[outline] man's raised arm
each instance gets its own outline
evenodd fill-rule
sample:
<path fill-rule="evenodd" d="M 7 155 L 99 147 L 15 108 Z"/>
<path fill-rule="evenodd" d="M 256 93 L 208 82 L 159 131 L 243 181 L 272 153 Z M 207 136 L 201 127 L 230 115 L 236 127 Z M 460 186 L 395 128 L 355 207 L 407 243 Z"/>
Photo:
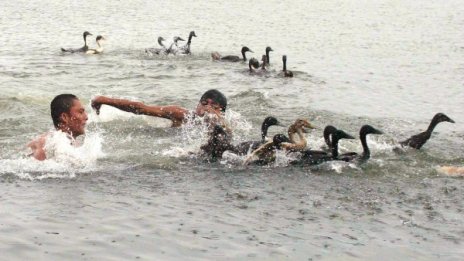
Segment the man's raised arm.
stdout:
<path fill-rule="evenodd" d="M 122 99 L 111 98 L 103 96 L 96 96 L 92 101 L 92 106 L 95 110 L 98 115 L 102 104 L 114 107 L 124 111 L 132 113 L 164 118 L 172 121 L 172 126 L 177 127 L 181 125 L 185 119 L 189 111 L 179 106 L 155 106 L 145 105 L 144 103 Z"/>

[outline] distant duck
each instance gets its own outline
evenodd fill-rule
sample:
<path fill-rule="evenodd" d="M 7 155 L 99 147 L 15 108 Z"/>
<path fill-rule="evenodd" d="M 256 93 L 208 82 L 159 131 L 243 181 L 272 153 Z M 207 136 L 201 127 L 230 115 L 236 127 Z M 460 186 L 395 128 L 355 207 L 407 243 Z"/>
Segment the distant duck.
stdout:
<path fill-rule="evenodd" d="M 167 49 L 163 42 L 165 39 L 164 38 L 160 36 L 157 40 L 158 44 L 162 47 L 160 48 L 146 48 L 144 52 L 150 55 L 157 55 L 161 54 L 166 53 Z"/>
<path fill-rule="evenodd" d="M 187 43 L 184 46 L 180 47 L 179 54 L 191 54 L 190 48 L 192 37 L 197 37 L 194 31 L 191 31 L 189 35 Z"/>
<path fill-rule="evenodd" d="M 279 73 L 279 76 L 284 77 L 289 77 L 289 78 L 293 77 L 293 72 L 289 70 L 287 70 L 287 66 L 286 65 L 287 61 L 287 57 L 288 56 L 284 55 L 282 56 L 283 68 L 282 72 Z"/>
<path fill-rule="evenodd" d="M 265 66 L 269 66 L 270 64 L 270 52 L 273 51 L 274 51 L 271 47 L 267 46 L 265 50 L 266 56 Z"/>
<path fill-rule="evenodd" d="M 238 62 L 242 60 L 242 61 L 246 62 L 247 60 L 246 56 L 246 52 L 254 52 L 247 47 L 245 46 L 241 48 L 242 59 L 238 56 L 233 55 L 229 55 L 221 57 L 221 55 L 217 52 L 213 52 L 211 55 L 213 60 L 216 60 L 228 62 Z M 258 66 L 259 68 L 259 65 Z"/>
<path fill-rule="evenodd" d="M 173 38 L 173 42 L 166 51 L 166 54 L 174 54 L 174 55 L 178 53 L 179 51 L 178 41 L 186 41 L 180 37 L 176 36 Z"/>
<path fill-rule="evenodd" d="M 98 47 L 95 49 L 88 49 L 86 52 L 86 54 L 101 54 L 103 51 L 103 44 L 104 40 L 106 40 L 103 36 L 99 35 L 96 38 L 96 42 Z"/>
<path fill-rule="evenodd" d="M 83 47 L 74 49 L 70 48 L 67 49 L 61 48 L 61 51 L 64 52 L 74 53 L 79 52 L 85 52 L 89 49 L 87 43 L 87 36 L 92 35 L 92 34 L 87 31 L 86 31 L 83 33 L 84 45 Z"/>
<path fill-rule="evenodd" d="M 254 69 L 258 69 L 260 66 L 259 61 L 257 59 L 253 58 L 252 57 L 249 61 L 249 73 L 252 74 L 259 74 L 259 72 Z"/>
<path fill-rule="evenodd" d="M 314 153 L 310 150 L 304 151 L 299 159 L 291 162 L 291 165 L 316 165 L 325 162 L 339 159 L 338 144 L 341 139 L 354 139 L 354 137 L 341 130 L 337 130 L 332 134 L 331 149 L 331 154 L 326 154 L 319 151 L 315 151 Z"/>
<path fill-rule="evenodd" d="M 404 141 L 400 142 L 400 145 L 404 146 L 408 146 L 413 148 L 416 149 L 420 149 L 428 140 L 430 138 L 433 131 L 437 124 L 441 122 L 445 122 L 455 123 L 454 121 L 444 114 L 442 113 L 437 113 L 433 118 L 427 130 L 423 132 L 416 135 L 411 136 L 410 138 Z"/>
<path fill-rule="evenodd" d="M 248 153 L 248 151 L 252 151 L 256 150 L 259 146 L 270 140 L 267 136 L 268 130 L 271 126 L 283 126 L 275 117 L 269 116 L 264 119 L 264 120 L 261 125 L 261 140 L 249 141 L 243 142 L 239 144 L 236 146 L 236 150 L 232 152 L 240 155 L 244 155 Z"/>
<path fill-rule="evenodd" d="M 337 156 L 339 160 L 348 161 L 352 161 L 356 160 L 360 163 L 362 163 L 366 161 L 370 158 L 370 152 L 366 139 L 368 134 L 375 134 L 379 135 L 384 133 L 382 131 L 378 130 L 373 127 L 369 125 L 365 125 L 361 127 L 359 134 L 361 142 L 363 149 L 363 153 L 360 155 L 354 152 L 345 153 L 341 155 Z"/>

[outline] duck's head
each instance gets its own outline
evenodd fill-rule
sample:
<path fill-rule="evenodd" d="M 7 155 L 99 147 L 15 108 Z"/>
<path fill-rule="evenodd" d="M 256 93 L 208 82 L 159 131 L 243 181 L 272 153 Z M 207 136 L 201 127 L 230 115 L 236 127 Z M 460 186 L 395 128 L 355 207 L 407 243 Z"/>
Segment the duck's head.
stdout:
<path fill-rule="evenodd" d="M 432 120 L 433 121 L 437 123 L 443 122 L 447 121 L 446 122 L 454 123 L 456 122 L 443 113 L 437 113 Z"/>
<path fill-rule="evenodd" d="M 103 36 L 99 35 L 96 37 L 96 42 L 102 43 L 101 42 L 106 40 Z"/>
<path fill-rule="evenodd" d="M 296 132 L 299 130 L 300 130 L 305 133 L 309 132 L 308 131 L 308 129 L 315 129 L 316 127 L 311 124 L 307 119 L 298 119 L 289 127 L 288 131 L 289 133 Z"/>
<path fill-rule="evenodd" d="M 161 42 L 166 40 L 162 37 L 160 35 L 157 39 L 158 42 Z"/>
<path fill-rule="evenodd" d="M 379 135 L 384 133 L 383 132 L 379 130 L 378 130 L 373 127 L 369 125 L 363 125 L 360 130 L 360 136 L 370 134 L 375 134 Z"/>
<path fill-rule="evenodd" d="M 341 139 L 355 139 L 354 137 L 348 134 L 342 130 L 336 130 L 332 135 L 332 143 L 337 142 Z"/>
<path fill-rule="evenodd" d="M 262 124 L 262 125 L 267 127 L 274 126 L 281 126 L 283 127 L 284 125 L 280 123 L 277 119 L 278 118 L 276 118 L 272 116 L 269 116 L 265 118 Z"/>
<path fill-rule="evenodd" d="M 271 51 L 274 51 L 269 45 L 268 48 L 267 46 L 265 50 L 267 54 L 268 53 Z"/>
<path fill-rule="evenodd" d="M 273 143 L 274 147 L 275 147 L 279 149 L 281 148 L 282 143 L 289 143 L 291 142 L 289 138 L 286 136 L 282 134 L 277 134 L 273 136 Z"/>
<path fill-rule="evenodd" d="M 253 68 L 258 69 L 260 65 L 258 60 L 255 58 L 251 58 L 249 61 L 249 66 L 250 70 Z"/>
<path fill-rule="evenodd" d="M 252 49 L 251 51 L 247 46 L 243 46 L 245 47 L 242 47 L 241 52 L 243 53 L 248 52 L 252 52 L 253 53 Z"/>
<path fill-rule="evenodd" d="M 189 35 L 191 37 L 197 37 L 197 34 L 196 36 L 195 31 L 191 31 Z"/>
<path fill-rule="evenodd" d="M 86 31 L 83 33 L 83 36 L 84 38 L 90 35 L 92 35 L 90 32 Z"/>
<path fill-rule="evenodd" d="M 186 41 L 184 39 L 178 36 L 175 36 L 173 39 L 173 40 L 176 44 L 178 41 Z"/>

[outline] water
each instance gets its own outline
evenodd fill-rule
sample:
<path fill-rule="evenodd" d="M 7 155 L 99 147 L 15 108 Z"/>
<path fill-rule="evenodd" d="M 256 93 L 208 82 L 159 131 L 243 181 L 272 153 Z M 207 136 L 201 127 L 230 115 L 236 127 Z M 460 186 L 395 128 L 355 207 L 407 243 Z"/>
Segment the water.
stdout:
<path fill-rule="evenodd" d="M 305 1 L 281 2 L 165 1 L 161 2 L 127 1 L 100 2 L 8 1 L 0 3 L 0 26 L 3 43 L 0 47 L 0 200 L 0 251 L 2 260 L 55 260 L 59 259 L 104 260 L 138 259 L 153 260 L 219 260 L 242 259 L 267 260 L 385 260 L 406 259 L 429 260 L 460 260 L 463 255 L 463 178 L 444 175 L 436 169 L 442 165 L 463 166 L 463 83 L 464 78 L 463 7 L 460 1 Z M 242 167 L 240 158 L 227 154 L 221 162 L 210 164 L 194 157 L 205 139 L 204 130 L 195 128 L 171 129 L 165 120 L 133 115 L 106 107 L 102 108 L 101 115 L 90 114 L 87 135 L 81 148 L 73 149 L 58 141 L 62 154 L 43 163 L 28 158 L 25 143 L 52 128 L 48 105 L 55 95 L 68 92 L 76 94 L 91 113 L 90 98 L 101 94 L 138 100 L 155 105 L 177 104 L 194 109 L 201 94 L 209 88 L 217 88 L 229 97 L 228 118 L 234 127 L 235 142 L 258 138 L 258 126 L 267 115 L 274 115 L 287 125 L 298 117 L 306 117 L 319 127 L 332 124 L 354 135 L 366 122 L 384 131 L 385 135 L 369 138 L 373 159 L 361 167 L 348 164 L 332 163 L 313 168 L 287 167 L 284 158 L 272 167 Z M 243 44 L 251 48 L 258 59 L 268 45 L 272 47 L 271 60 L 274 70 L 280 70 L 282 54 L 288 55 L 288 67 L 296 74 L 294 79 L 249 76 L 243 64 L 212 63 L 209 53 L 238 54 Z M 156 46 L 156 38 L 161 35 L 169 41 L 176 35 L 185 38 L 192 29 L 199 36 L 192 41 L 192 57 L 147 57 L 143 48 Z M 425 129 L 435 112 L 443 112 L 455 120 L 456 124 L 442 123 L 421 151 L 391 152 L 396 142 Z M 59 47 L 80 47 L 84 30 L 106 36 L 105 54 L 98 56 L 62 55 Z M 319 148 L 323 143 L 320 130 L 308 134 L 309 146 Z M 343 141 L 340 149 L 361 151 L 360 141 Z M 271 135 L 284 130 L 272 127 Z"/>

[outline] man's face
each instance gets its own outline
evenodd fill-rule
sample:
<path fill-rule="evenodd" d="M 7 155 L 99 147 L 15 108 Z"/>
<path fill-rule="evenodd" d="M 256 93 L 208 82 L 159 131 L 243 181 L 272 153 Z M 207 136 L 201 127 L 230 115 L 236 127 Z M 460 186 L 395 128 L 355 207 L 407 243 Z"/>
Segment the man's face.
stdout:
<path fill-rule="evenodd" d="M 76 99 L 74 99 L 73 103 L 68 113 L 63 113 L 61 116 L 62 121 L 63 129 L 70 132 L 70 133 L 74 138 L 85 133 L 85 128 L 88 117 L 86 112 L 80 101 Z"/>
<path fill-rule="evenodd" d="M 196 109 L 196 114 L 200 116 L 204 116 L 206 114 L 204 113 L 209 113 L 213 114 L 218 115 L 221 113 L 222 113 L 221 106 L 210 99 L 206 99 L 199 102 Z"/>

